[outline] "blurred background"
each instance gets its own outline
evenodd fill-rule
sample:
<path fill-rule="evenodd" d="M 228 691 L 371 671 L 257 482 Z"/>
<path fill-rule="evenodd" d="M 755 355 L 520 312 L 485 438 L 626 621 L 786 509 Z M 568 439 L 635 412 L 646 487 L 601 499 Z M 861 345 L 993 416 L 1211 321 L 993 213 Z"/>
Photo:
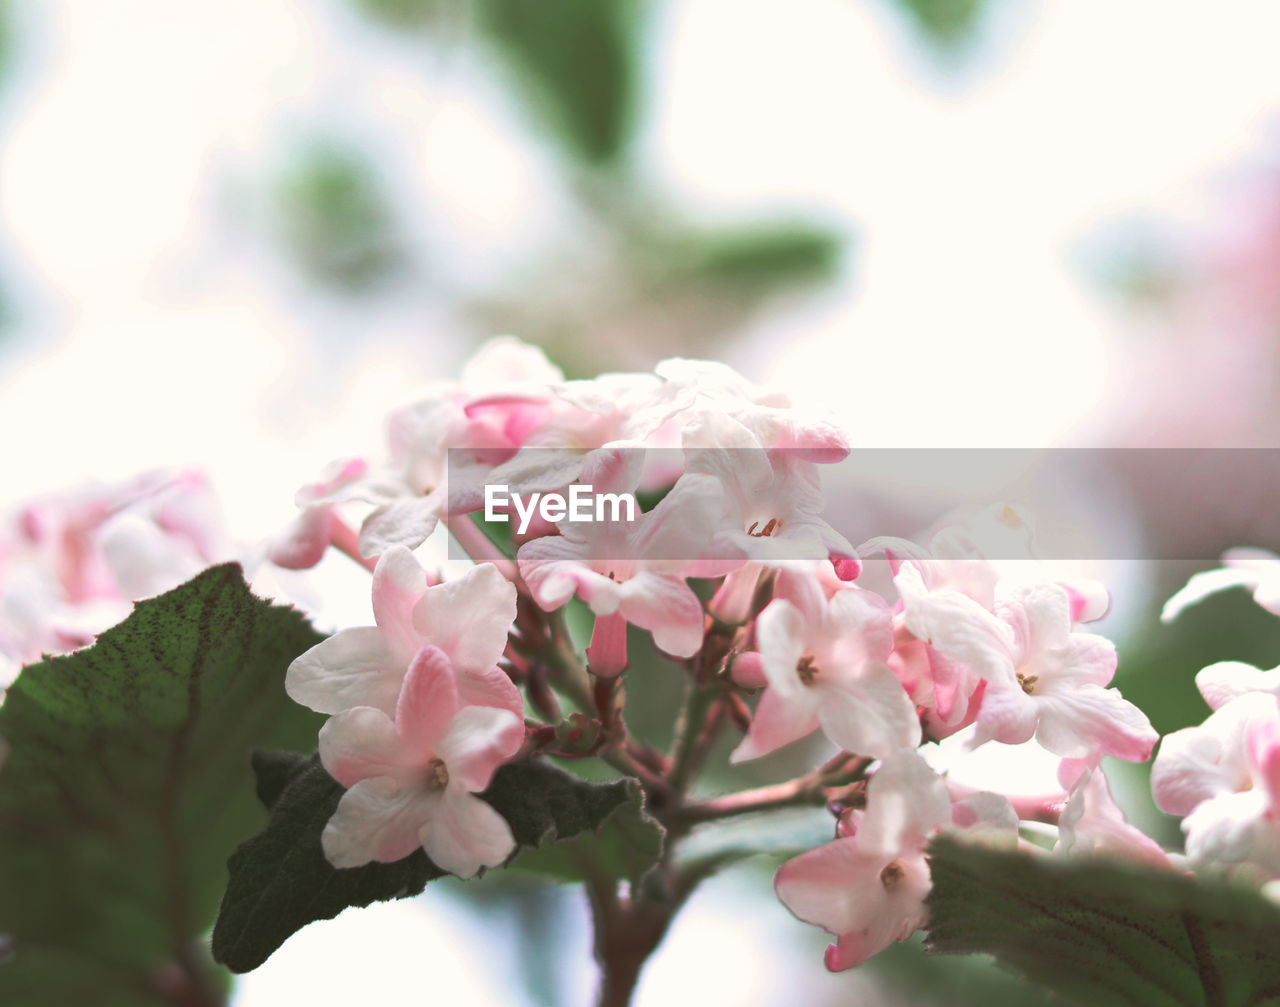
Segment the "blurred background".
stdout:
<path fill-rule="evenodd" d="M 157 465 L 199 465 L 212 475 L 233 537 L 261 540 L 290 518 L 293 492 L 333 456 L 377 453 L 384 411 L 456 368 L 487 335 L 510 332 L 540 345 L 571 376 L 649 367 L 665 355 L 715 356 L 840 416 L 863 447 L 1280 447 L 1280 82 L 1274 48 L 1280 13 L 1268 0 L 1214 4 L 1033 0 L 368 0 L 0 0 L 0 506 L 88 480 L 116 480 Z M 236 989 L 241 1006 L 460 995 L 477 1004 L 585 1003 L 595 982 L 580 893 L 510 880 L 449 887 L 310 927 Z M 757 857 L 711 883 L 692 902 L 641 981 L 639 1004 L 797 1002 L 882 1004 L 1028 1002 L 1027 994 L 980 963 L 926 959 L 912 943 L 838 977 L 821 971 L 822 934 L 791 920 L 769 891 L 774 862 Z M 1195 565 L 1130 561 L 1105 576 L 1126 595 L 1117 620 L 1122 687 L 1165 732 L 1204 718 L 1191 676 L 1214 659 L 1280 662 L 1280 632 L 1246 597 L 1220 596 L 1163 628 L 1154 614 Z M 1103 516 L 1137 529 L 1151 509 L 1173 510 L 1183 555 L 1207 555 L 1263 536 L 1257 511 L 1229 505 L 1250 487 L 1228 486 L 1179 509 L 1156 480 Z M 1112 778 L 1137 820 L 1171 846 L 1178 829 L 1149 806 L 1143 767 L 1113 767 Z M 657 670 L 637 713 L 657 736 L 679 681 Z M 780 826 L 802 847 L 826 837 L 820 815 Z"/>

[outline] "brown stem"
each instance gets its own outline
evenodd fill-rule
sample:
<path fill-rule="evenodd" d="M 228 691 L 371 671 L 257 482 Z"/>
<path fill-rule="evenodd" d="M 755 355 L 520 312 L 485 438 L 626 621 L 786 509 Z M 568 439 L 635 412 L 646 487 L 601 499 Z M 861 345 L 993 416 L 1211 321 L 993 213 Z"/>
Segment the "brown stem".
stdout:
<path fill-rule="evenodd" d="M 620 894 L 612 881 L 595 878 L 587 882 L 595 929 L 595 954 L 601 970 L 601 983 L 597 1007 L 628 1007 L 645 962 L 661 942 L 682 899 L 659 902 L 639 894 L 634 898 Z"/>
<path fill-rule="evenodd" d="M 681 808 L 672 815 L 672 822 L 686 828 L 698 823 L 757 812 L 807 805 L 819 805 L 827 803 L 830 789 L 849 785 L 859 780 L 872 761 L 864 757 L 853 757 L 843 754 L 817 771 L 787 782 L 739 792 Z"/>

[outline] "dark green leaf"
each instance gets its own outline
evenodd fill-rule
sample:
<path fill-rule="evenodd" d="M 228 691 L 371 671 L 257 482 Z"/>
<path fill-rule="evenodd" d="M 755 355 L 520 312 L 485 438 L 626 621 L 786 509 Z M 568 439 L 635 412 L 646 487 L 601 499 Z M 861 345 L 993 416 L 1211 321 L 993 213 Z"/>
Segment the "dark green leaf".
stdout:
<path fill-rule="evenodd" d="M 625 150 L 635 118 L 638 86 L 637 40 L 641 8 L 634 0 L 491 0 L 479 0 L 481 26 L 510 67 L 530 109 L 573 157 L 595 165 L 616 162 Z"/>
<path fill-rule="evenodd" d="M 344 791 L 313 758 L 297 769 L 272 806 L 267 828 L 243 844 L 229 860 L 230 879 L 212 938 L 215 959 L 242 973 L 261 965 L 288 937 L 313 920 L 332 918 L 348 907 L 418 894 L 428 882 L 444 875 L 420 850 L 400 861 L 341 870 L 331 867 L 324 855 L 320 838 Z M 500 767 L 484 796 L 508 821 L 520 850 L 520 865 L 568 878 L 582 878 L 584 870 L 609 872 L 612 877 L 637 877 L 655 863 L 661 851 L 662 828 L 643 814 L 641 790 L 633 779 L 593 785 L 542 761 L 533 760 Z M 261 789 L 269 794 L 279 783 L 282 760 L 259 757 L 254 764 L 271 778 Z"/>
<path fill-rule="evenodd" d="M 1107 860 L 1065 860 L 973 846 L 941 838 L 931 847 L 930 950 L 942 953 L 990 953 L 1002 965 L 1069 998 L 1098 1007 L 1240 1007 L 1280 1001 L 1280 910 L 1253 890 Z"/>
<path fill-rule="evenodd" d="M 298 613 L 252 596 L 236 564 L 213 568 L 168 594 L 138 604 L 128 620 L 104 633 L 91 648 L 24 668 L 0 710 L 0 733 L 12 750 L 0 776 L 0 931 L 12 939 L 13 955 L 0 969 L 0 1002 L 76 1003 L 43 987 L 44 980 L 56 976 L 61 989 L 76 978 L 68 962 L 79 961 L 84 975 L 101 974 L 93 1002 L 148 1001 L 149 982 L 176 961 L 190 959 L 192 942 L 210 926 L 218 901 L 226 855 L 263 820 L 252 793 L 248 755 L 253 746 L 313 746 L 318 719 L 286 698 L 282 682 L 288 662 L 321 639 Z"/>

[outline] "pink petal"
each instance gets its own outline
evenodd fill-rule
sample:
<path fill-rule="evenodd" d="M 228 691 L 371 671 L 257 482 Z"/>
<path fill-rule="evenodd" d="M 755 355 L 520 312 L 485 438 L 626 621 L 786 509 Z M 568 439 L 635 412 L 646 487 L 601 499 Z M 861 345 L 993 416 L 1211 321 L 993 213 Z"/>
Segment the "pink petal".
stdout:
<path fill-rule="evenodd" d="M 906 748 L 913 748 L 921 742 L 921 731 L 915 708 L 898 678 L 886 664 L 873 662 L 866 665 L 857 679 L 836 682 L 829 686 L 823 684 L 821 671 L 815 687 L 821 697 L 818 713 L 823 732 L 835 743 L 849 752 L 880 758 Z"/>
<path fill-rule="evenodd" d="M 451 720 L 446 734 L 436 746 L 435 755 L 443 761 L 448 773 L 451 787 L 458 786 L 467 791 L 482 791 L 487 787 L 494 771 L 517 754 L 524 741 L 524 726 L 522 721 L 510 711 L 489 707 L 463 707 Z"/>
<path fill-rule="evenodd" d="M 382 632 L 375 627 L 344 629 L 301 655 L 290 664 L 285 679 L 286 691 L 295 701 L 320 713 L 333 714 L 355 706 L 373 706 L 389 713 L 394 710 L 405 668 L 403 660 L 387 646 Z"/>
<path fill-rule="evenodd" d="M 318 745 L 320 760 L 326 771 L 338 782 L 349 789 L 361 780 L 387 776 L 397 780 L 407 779 L 412 769 L 424 761 L 414 757 L 418 754 L 404 745 L 390 717 L 382 711 L 371 707 L 356 707 L 331 717 L 319 731 Z"/>
<path fill-rule="evenodd" d="M 437 645 L 449 655 L 457 673 L 484 673 L 496 665 L 506 648 L 508 633 L 516 615 L 516 588 L 492 564 L 484 563 L 471 568 L 465 576 L 427 589 L 415 608 L 413 615 L 414 627 L 421 636 Z"/>
<path fill-rule="evenodd" d="M 425 496 L 408 496 L 377 508 L 363 521 L 359 536 L 359 548 L 362 555 L 368 557 L 379 556 L 395 545 L 413 549 L 422 544 L 435 528 L 446 501 L 443 489 L 437 488 Z"/>
<path fill-rule="evenodd" d="M 375 568 L 372 583 L 372 603 L 376 623 L 390 646 L 407 658 L 414 654 L 424 641 L 413 625 L 413 609 L 427 590 L 428 582 L 426 573 L 410 550 L 402 546 L 393 546 L 381 555 Z"/>
<path fill-rule="evenodd" d="M 1223 661 L 1206 667 L 1196 675 L 1196 684 L 1210 709 L 1217 710 L 1234 698 L 1252 692 L 1265 692 L 1280 696 L 1280 668 L 1266 671 L 1241 662 Z"/>
<path fill-rule="evenodd" d="M 460 707 L 459 692 L 450 660 L 443 650 L 428 643 L 417 652 L 406 673 L 396 705 L 395 726 L 407 747 L 429 759 L 446 732 L 448 723 Z"/>
<path fill-rule="evenodd" d="M 391 862 L 403 859 L 420 846 L 419 831 L 440 796 L 423 794 L 417 787 L 402 787 L 392 778 L 379 777 L 360 781 L 346 791 L 322 834 L 322 846 L 328 860 L 337 868 L 359 867 L 372 861 Z"/>
<path fill-rule="evenodd" d="M 770 687 L 763 694 L 755 710 L 748 733 L 730 756 L 731 763 L 738 763 L 759 757 L 810 734 L 820 726 L 816 707 L 817 694 L 787 697 Z"/>
<path fill-rule="evenodd" d="M 439 867 L 462 878 L 472 877 L 482 867 L 494 867 L 503 863 L 515 850 L 515 840 L 507 823 L 488 803 L 450 784 L 428 821 L 420 829 L 417 838 L 431 860 Z"/>
<path fill-rule="evenodd" d="M 1018 685 L 995 687 L 994 683 L 988 682 L 977 716 L 977 731 L 974 738 L 975 745 L 991 740 L 1009 744 L 1020 744 L 1030 740 L 1035 735 L 1038 711 L 1035 704 Z"/>
<path fill-rule="evenodd" d="M 461 704 L 465 706 L 485 706 L 508 710 L 518 717 L 523 718 L 524 704 L 521 692 L 507 674 L 496 666 L 481 672 L 466 672 L 457 675 L 457 687 Z"/>
<path fill-rule="evenodd" d="M 1116 690 L 1093 685 L 1084 685 L 1066 693 L 1052 692 L 1039 697 L 1037 739 L 1050 752 L 1065 757 L 1082 759 L 1098 748 L 1106 754 L 1128 761 L 1144 761 L 1149 758 L 1159 737 L 1144 714 Z"/>
<path fill-rule="evenodd" d="M 916 752 L 907 750 L 886 758 L 868 785 L 866 813 L 859 827 L 858 836 L 864 850 L 883 854 L 889 859 L 905 850 L 918 850 L 932 834 L 949 823 L 952 815 L 950 799 L 944 781 Z"/>
<path fill-rule="evenodd" d="M 790 601 L 775 599 L 763 611 L 756 621 L 756 637 L 764 673 L 772 690 L 782 697 L 795 698 L 806 688 L 797 675 L 797 666 L 804 656 L 809 628 L 800 611 Z"/>
<path fill-rule="evenodd" d="M 267 555 L 270 562 L 285 569 L 298 570 L 311 568 L 320 562 L 330 543 L 333 516 L 331 507 L 323 505 L 305 508 L 293 520 L 269 545 Z"/>
<path fill-rule="evenodd" d="M 630 623 L 649 630 L 658 648 L 676 657 L 691 657 L 701 648 L 704 632 L 704 615 L 701 602 L 684 580 L 643 572 L 625 582 L 619 611 Z"/>

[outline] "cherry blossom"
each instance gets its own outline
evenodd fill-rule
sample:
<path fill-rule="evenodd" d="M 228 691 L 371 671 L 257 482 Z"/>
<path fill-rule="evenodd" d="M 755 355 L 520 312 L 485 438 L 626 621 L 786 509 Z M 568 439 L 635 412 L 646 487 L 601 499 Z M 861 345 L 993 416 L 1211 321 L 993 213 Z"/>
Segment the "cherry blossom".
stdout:
<path fill-rule="evenodd" d="M 880 757 L 919 744 L 921 733 L 913 704 L 886 661 L 893 646 L 889 606 L 876 594 L 848 585 L 828 598 L 814 579 L 783 570 L 779 577 L 774 599 L 762 612 L 755 627 L 762 667 L 768 685 L 757 706 L 748 733 L 731 757 L 734 763 L 762 756 L 821 728 L 829 739 L 850 752 Z"/>
<path fill-rule="evenodd" d="M 1275 614 L 1280 614 L 1280 557 L 1265 550 L 1249 548 L 1238 548 L 1227 551 L 1223 556 L 1224 567 L 1194 574 L 1185 586 L 1167 601 L 1161 613 L 1161 619 L 1166 622 L 1173 620 L 1185 609 L 1211 595 L 1235 587 L 1245 587 L 1251 590 L 1255 601 L 1265 609 Z"/>
<path fill-rule="evenodd" d="M 1231 865 L 1249 862 L 1273 876 L 1280 875 L 1280 709 L 1276 696 L 1265 693 L 1248 693 L 1229 700 L 1197 727 L 1184 728 L 1165 737 L 1153 765 L 1152 786 L 1157 805 L 1167 813 L 1184 816 L 1187 855 L 1197 861 Z"/>
<path fill-rule="evenodd" d="M 538 604 L 549 611 L 560 607 L 576 594 L 597 614 L 593 670 L 602 675 L 618 674 L 626 665 L 624 622 L 649 630 L 658 648 L 677 657 L 691 657 L 703 643 L 703 606 L 685 580 L 686 572 L 697 562 L 720 521 L 721 489 L 715 479 L 700 475 L 683 476 L 651 512 L 637 514 L 635 520 L 561 525 L 560 534 L 534 539 L 521 547 L 517 556 L 519 570 Z M 603 470 L 610 467 L 601 462 L 596 487 L 616 484 Z M 635 463 L 622 451 L 613 457 L 622 465 Z"/>
<path fill-rule="evenodd" d="M 1236 697 L 1250 693 L 1269 693 L 1280 696 L 1280 668 L 1265 671 L 1243 662 L 1223 661 L 1206 667 L 1197 674 L 1196 683 L 1201 694 L 1211 709 L 1217 710 Z"/>
<path fill-rule="evenodd" d="M 466 879 L 483 867 L 499 865 L 513 853 L 515 844 L 509 825 L 492 807 L 473 794 L 486 788 L 496 768 L 519 752 L 524 736 L 522 720 L 510 710 L 464 704 L 451 658 L 442 649 L 428 644 L 417 653 L 406 674 L 392 717 L 382 708 L 357 706 L 330 718 L 319 734 L 319 753 L 325 769 L 347 789 L 321 837 L 325 855 L 335 867 L 358 867 L 371 861 L 394 862 L 421 847 L 437 866 Z"/>
<path fill-rule="evenodd" d="M 427 575 L 412 553 L 403 547 L 391 547 L 379 560 L 372 579 L 375 626 L 343 629 L 295 659 L 287 670 L 285 686 L 292 699 L 321 713 L 334 714 L 355 706 L 374 707 L 389 715 L 394 712 L 406 671 L 425 647 L 446 656 L 457 675 L 457 690 L 466 704 L 503 708 L 519 716 L 524 708 L 518 689 L 497 666 L 507 644 L 507 635 L 516 615 L 516 590 L 492 565 L 478 564 L 457 580 L 428 587 Z"/>
<path fill-rule="evenodd" d="M 1064 757 L 1083 758 L 1100 751 L 1132 762 L 1147 759 L 1158 738 L 1146 717 L 1114 689 L 1105 688 L 1116 672 L 1115 646 L 1103 637 L 1074 631 L 1072 597 L 1057 583 L 1014 584 L 1001 591 L 993 613 L 968 596 L 952 589 L 928 591 L 916 566 L 905 563 L 895 582 L 902 593 L 907 627 L 929 646 L 954 659 L 969 677 L 958 690 L 961 695 L 978 678 L 985 686 L 976 718 L 975 744 L 989 739 L 1016 745 L 1036 737 L 1047 750 Z"/>
<path fill-rule="evenodd" d="M 62 653 L 90 644 L 96 635 L 126 617 L 133 601 L 157 595 L 181 584 L 215 561 L 234 558 L 234 551 L 223 535 L 217 505 L 209 480 L 200 471 L 157 471 L 114 484 L 91 485 L 27 502 L 0 527 L 0 652 L 19 665 L 37 660 L 45 653 Z"/>
<path fill-rule="evenodd" d="M 897 941 L 904 940 L 928 921 L 924 900 L 932 886 L 923 848 L 930 837 L 952 821 L 952 807 L 945 785 L 918 754 L 906 750 L 885 760 L 868 785 L 866 812 L 845 817 L 839 838 L 786 862 L 776 874 L 774 888 L 780 900 L 799 920 L 819 926 L 838 938 L 825 954 L 826 967 L 834 972 L 853 967 Z"/>
<path fill-rule="evenodd" d="M 1156 867 L 1170 867 L 1169 858 L 1159 844 L 1128 822 L 1113 797 L 1103 770 L 1096 759 L 1064 759 L 1060 766 L 1058 779 L 1070 793 L 1059 820 L 1059 839 L 1054 851 L 1072 855 L 1106 855 L 1143 862 Z"/>

